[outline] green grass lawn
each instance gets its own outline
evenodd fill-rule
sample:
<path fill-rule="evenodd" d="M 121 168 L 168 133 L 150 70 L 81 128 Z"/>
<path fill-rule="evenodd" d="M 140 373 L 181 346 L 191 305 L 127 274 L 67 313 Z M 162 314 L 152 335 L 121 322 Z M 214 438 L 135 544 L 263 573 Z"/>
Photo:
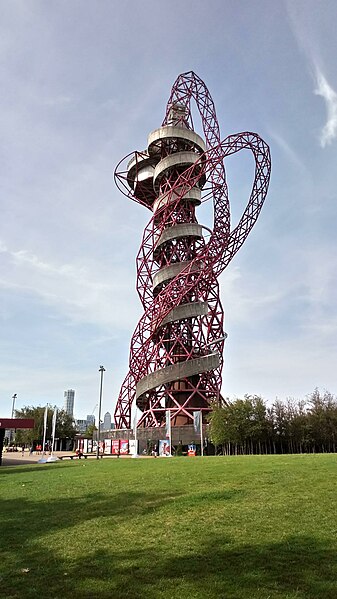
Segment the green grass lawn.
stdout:
<path fill-rule="evenodd" d="M 181 599 L 207 598 L 254 599 L 337 599 L 337 454 L 324 455 L 227 457 L 81 461 L 44 465 L 0 468 L 0 596 L 6 599 L 80 598 Z"/>

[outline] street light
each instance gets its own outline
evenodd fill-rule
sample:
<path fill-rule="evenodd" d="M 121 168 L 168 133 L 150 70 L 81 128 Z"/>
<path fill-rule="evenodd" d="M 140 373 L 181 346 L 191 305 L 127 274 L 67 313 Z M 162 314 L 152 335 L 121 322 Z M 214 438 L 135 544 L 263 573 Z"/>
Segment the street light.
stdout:
<path fill-rule="evenodd" d="M 15 417 L 14 416 L 15 406 L 15 402 L 17 398 L 17 394 L 15 393 L 12 397 L 13 402 L 12 403 L 12 407 L 11 418 Z"/>
<path fill-rule="evenodd" d="M 17 398 L 17 394 L 15 393 L 12 397 L 12 407 L 11 418 L 13 419 L 15 411 L 15 403 Z M 11 429 L 10 428 L 9 439 L 9 446 L 11 445 L 12 441 L 13 434 L 13 430 Z"/>
<path fill-rule="evenodd" d="M 105 372 L 105 368 L 101 365 L 99 369 L 100 375 L 100 390 L 99 403 L 98 424 L 97 437 L 97 441 L 96 458 L 99 459 L 99 451 L 100 431 L 101 411 L 102 396 L 103 382 L 103 372 Z"/>

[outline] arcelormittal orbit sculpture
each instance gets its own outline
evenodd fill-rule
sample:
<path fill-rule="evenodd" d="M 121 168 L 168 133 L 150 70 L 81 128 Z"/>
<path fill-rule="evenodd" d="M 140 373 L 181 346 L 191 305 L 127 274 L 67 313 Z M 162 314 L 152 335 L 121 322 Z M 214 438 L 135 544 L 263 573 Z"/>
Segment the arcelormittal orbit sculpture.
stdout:
<path fill-rule="evenodd" d="M 137 258 L 137 290 L 145 311 L 132 336 L 130 351 L 129 371 L 122 385 L 115 412 L 116 428 L 131 428 L 131 408 L 134 400 L 142 413 L 137 426 L 160 426 L 164 424 L 166 410 L 170 410 L 172 425 L 191 424 L 195 409 L 208 414 L 212 400 L 223 401 L 220 395 L 224 337 L 224 315 L 219 295 L 218 278 L 242 245 L 256 221 L 267 193 L 271 168 L 269 147 L 257 134 L 249 132 L 234 134 L 221 141 L 214 105 L 207 88 L 201 79 L 192 71 L 179 76 L 173 86 L 162 126 L 149 134 L 147 150 L 135 152 L 121 161 L 115 170 L 115 179 L 118 187 L 127 197 L 143 205 L 153 213 L 145 231 Z M 255 176 L 249 201 L 237 226 L 231 231 L 229 203 L 224 164 L 224 158 L 243 149 L 251 150 L 255 159 Z M 211 231 L 199 224 L 196 217 L 196 207 L 208 199 L 213 200 L 214 224 Z M 191 108 L 192 98 L 196 104 L 201 118 L 204 139 L 194 132 Z"/>

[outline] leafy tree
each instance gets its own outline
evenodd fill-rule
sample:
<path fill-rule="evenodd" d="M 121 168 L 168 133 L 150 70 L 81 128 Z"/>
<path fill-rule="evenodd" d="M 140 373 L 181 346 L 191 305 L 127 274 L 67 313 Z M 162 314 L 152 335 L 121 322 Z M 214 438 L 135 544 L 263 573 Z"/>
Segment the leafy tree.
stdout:
<path fill-rule="evenodd" d="M 247 401 L 249 400 L 251 405 L 251 424 L 250 428 L 251 444 L 251 448 L 259 453 L 267 453 L 267 443 L 269 439 L 270 432 L 270 428 L 267 416 L 267 408 L 265 402 L 260 396 L 255 395 L 253 396 L 245 396 Z"/>
<path fill-rule="evenodd" d="M 16 418 L 30 418 L 34 419 L 34 428 L 17 430 L 15 440 L 17 444 L 30 444 L 37 440 L 41 441 L 43 438 L 43 432 L 45 408 L 43 407 L 26 406 L 20 410 L 16 410 Z M 60 439 L 69 438 L 73 439 L 75 437 L 76 431 L 73 418 L 62 409 L 57 412 L 55 436 Z M 52 427 L 53 409 L 48 407 L 47 424 L 46 439 L 51 439 L 52 433 Z"/>
<path fill-rule="evenodd" d="M 261 397 L 254 395 L 245 395 L 243 399 L 237 398 L 223 407 L 215 405 L 209 417 L 209 428 L 211 441 L 217 446 L 222 446 L 223 452 L 227 454 L 238 453 L 294 453 L 312 451 L 337 451 L 337 398 L 327 391 L 322 393 L 316 388 L 305 402 L 288 398 L 286 402 L 276 401 L 271 407 L 267 407 L 265 402 Z"/>
<path fill-rule="evenodd" d="M 288 399 L 288 413 L 290 418 L 289 427 L 291 450 L 293 452 L 299 452 L 301 453 L 308 450 L 310 444 L 311 436 L 307 411 L 305 407 L 305 402 L 299 400 L 296 404 Z"/>
<path fill-rule="evenodd" d="M 93 439 L 95 435 L 95 431 L 97 431 L 97 426 L 96 428 L 95 424 L 90 424 L 87 428 L 85 433 L 85 437 L 91 439 Z"/>
<path fill-rule="evenodd" d="M 56 420 L 56 437 L 61 438 L 59 439 L 65 438 L 69 438 L 73 439 L 76 434 L 76 429 L 74 419 L 63 409 L 58 410 Z"/>
<path fill-rule="evenodd" d="M 308 398 L 309 408 L 309 424 L 315 451 L 335 451 L 336 447 L 337 408 L 337 400 L 330 392 L 326 391 L 322 395 L 317 388 Z"/>
<path fill-rule="evenodd" d="M 252 429 L 253 409 L 251 401 L 249 397 L 247 396 L 243 399 L 237 399 L 229 405 L 228 427 L 230 442 L 234 444 L 234 448 L 235 454 L 242 452 L 246 454 L 249 440 L 251 439 Z"/>
<path fill-rule="evenodd" d="M 273 405 L 274 426 L 276 446 L 278 452 L 282 453 L 286 450 L 286 446 L 288 442 L 288 427 L 289 421 L 287 411 L 285 405 L 281 401 L 277 400 Z"/>
<path fill-rule="evenodd" d="M 218 404 L 214 404 L 212 411 L 208 416 L 209 426 L 209 432 L 210 438 L 215 447 L 222 446 L 228 441 L 227 420 L 228 422 L 228 408 L 219 406 Z"/>
<path fill-rule="evenodd" d="M 244 399 L 237 399 L 230 403 L 224 407 L 215 406 L 209 418 L 210 426 L 210 434 L 212 442 L 216 445 L 223 445 L 223 453 L 254 453 L 256 450 L 254 443 L 258 445 L 258 450 L 260 454 L 262 450 L 261 442 L 266 443 L 268 435 L 268 423 L 266 417 L 266 407 L 261 397 L 245 395 Z M 266 445 L 263 450 L 267 452 Z"/>

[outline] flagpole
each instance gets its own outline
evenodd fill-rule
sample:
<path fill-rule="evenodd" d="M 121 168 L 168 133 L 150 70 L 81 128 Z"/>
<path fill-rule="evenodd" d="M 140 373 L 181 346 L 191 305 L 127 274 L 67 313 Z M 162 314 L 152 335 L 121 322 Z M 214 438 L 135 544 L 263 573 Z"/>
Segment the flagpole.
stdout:
<path fill-rule="evenodd" d="M 170 410 L 169 412 L 169 441 L 170 447 L 169 456 L 172 457 L 172 434 L 171 423 Z"/>
<path fill-rule="evenodd" d="M 42 455 L 39 461 L 37 462 L 40 463 L 46 463 L 47 459 L 43 456 L 45 456 L 45 451 L 46 431 L 47 427 L 48 407 L 48 403 L 47 403 L 45 408 L 44 419 L 44 429 L 43 436 Z"/>
<path fill-rule="evenodd" d="M 48 404 L 46 404 L 45 412 L 44 417 L 44 431 L 43 438 L 42 455 L 46 454 L 45 453 L 45 449 L 46 435 L 47 427 L 48 409 Z"/>
<path fill-rule="evenodd" d="M 201 449 L 201 456 L 205 455 L 204 454 L 203 441 L 203 427 L 202 416 L 202 412 L 200 409 L 200 431 Z"/>
<path fill-rule="evenodd" d="M 134 429 L 134 438 L 135 444 L 134 453 L 132 457 L 134 458 L 138 458 L 138 449 L 137 442 L 138 444 L 137 435 L 137 405 L 135 409 Z"/>
<path fill-rule="evenodd" d="M 59 458 L 53 454 L 54 450 L 55 438 L 56 425 L 57 413 L 57 407 L 54 407 L 54 410 L 52 424 L 52 438 L 51 455 L 48 457 L 47 462 L 52 462 L 59 461 Z"/>
<path fill-rule="evenodd" d="M 56 423 L 57 409 L 55 406 L 53 415 L 52 432 L 52 442 L 51 455 L 53 455 L 54 449 L 55 435 Z"/>

